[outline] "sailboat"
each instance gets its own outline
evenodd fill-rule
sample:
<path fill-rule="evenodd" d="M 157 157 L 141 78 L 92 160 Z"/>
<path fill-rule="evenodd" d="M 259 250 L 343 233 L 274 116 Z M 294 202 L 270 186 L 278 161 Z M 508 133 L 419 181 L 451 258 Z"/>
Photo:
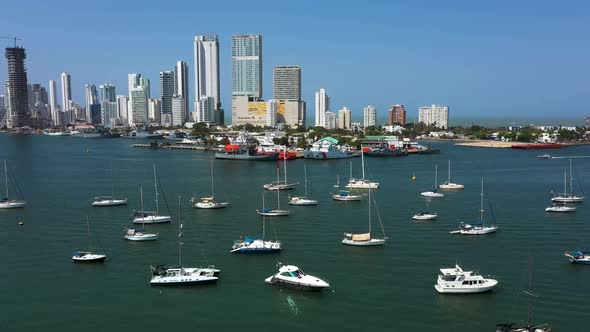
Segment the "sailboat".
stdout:
<path fill-rule="evenodd" d="M 89 241 L 89 245 L 90 251 L 80 251 L 78 250 L 74 252 L 72 258 L 74 262 L 103 262 L 107 256 L 103 254 L 99 254 L 94 252 L 92 242 L 88 216 L 87 219 L 87 228 Z"/>
<path fill-rule="evenodd" d="M 530 298 L 533 297 L 538 297 L 532 291 L 532 260 L 533 259 L 529 258 L 529 290 L 523 290 L 523 293 L 528 296 L 528 317 L 527 322 L 525 326 L 515 326 L 515 323 L 504 323 L 496 325 L 496 332 L 551 332 L 552 330 L 551 326 L 548 324 L 533 325 L 532 320 L 532 306 Z"/>
<path fill-rule="evenodd" d="M 101 196 L 95 197 L 92 206 L 99 207 L 111 206 L 126 205 L 129 199 L 125 198 L 116 198 L 115 195 L 115 187 L 114 172 L 112 167 L 111 165 L 112 181 L 112 192 L 111 196 Z"/>
<path fill-rule="evenodd" d="M 376 189 L 380 186 L 378 182 L 374 182 L 365 178 L 365 177 L 364 154 L 363 149 L 361 144 L 361 156 L 362 174 L 362 178 L 360 179 L 356 179 L 352 177 L 352 167 L 351 169 L 351 173 L 349 182 L 346 186 L 346 188 L 354 189 Z"/>
<path fill-rule="evenodd" d="M 437 182 L 437 174 L 438 166 L 436 163 L 435 168 L 435 181 L 433 189 L 434 190 L 422 192 L 421 193 L 420 195 L 424 197 L 428 197 L 437 198 L 444 197 L 444 194 L 442 193 L 438 193 L 437 190 L 438 185 Z"/>
<path fill-rule="evenodd" d="M 417 220 L 433 220 L 437 218 L 438 216 L 438 214 L 433 212 L 429 212 L 428 210 L 429 204 L 428 200 L 426 200 L 426 209 L 427 210 L 416 213 L 412 218 L 412 219 Z"/>
<path fill-rule="evenodd" d="M 455 190 L 464 189 L 464 185 L 456 183 L 451 182 L 451 175 L 450 177 L 451 171 L 451 163 L 449 159 L 448 164 L 448 180 L 440 184 L 439 187 L 441 189 Z"/>
<path fill-rule="evenodd" d="M 264 195 L 263 198 L 263 205 L 262 209 L 258 209 L 256 210 L 258 214 L 265 216 L 287 216 L 291 213 L 290 212 L 289 210 L 281 210 L 280 207 L 280 190 L 277 190 L 277 208 L 275 209 L 268 208 L 264 207 Z"/>
<path fill-rule="evenodd" d="M 551 199 L 553 202 L 566 203 L 574 203 L 583 202 L 585 197 L 583 196 L 576 196 L 573 192 L 573 177 L 572 164 L 572 160 L 570 157 L 570 193 L 567 193 L 567 180 L 568 179 L 564 178 L 564 192 L 561 194 L 559 194 Z"/>
<path fill-rule="evenodd" d="M 271 241 L 265 240 L 265 215 L 263 215 L 262 222 L 262 239 L 257 239 L 252 237 L 248 237 L 235 241 L 229 253 L 246 253 L 250 254 L 265 253 L 274 253 L 279 252 L 282 248 L 281 242 L 277 241 Z M 263 210 L 264 208 L 264 193 L 262 194 L 263 204 Z"/>
<path fill-rule="evenodd" d="M 158 197 L 159 195 L 157 185 L 157 177 L 155 163 L 153 167 L 154 173 L 155 200 L 156 206 L 156 211 L 144 211 L 143 206 L 141 211 L 135 212 L 133 222 L 142 224 L 147 223 L 162 223 L 171 222 L 171 216 L 164 216 L 160 215 L 159 210 L 159 202 Z"/>
<path fill-rule="evenodd" d="M 358 201 L 362 200 L 362 195 L 354 194 L 353 194 L 348 190 L 344 190 L 340 189 L 339 177 L 337 175 L 337 182 L 335 186 L 334 184 L 334 187 L 339 189 L 337 193 L 329 193 L 331 194 L 333 199 L 335 200 L 342 201 Z M 352 163 L 351 166 L 352 168 Z"/>
<path fill-rule="evenodd" d="M 0 209 L 19 208 L 26 206 L 26 201 L 22 200 L 14 199 L 10 200 L 9 195 L 8 180 L 7 163 L 5 159 L 4 162 L 5 184 L 5 198 L 0 198 Z"/>
<path fill-rule="evenodd" d="M 216 209 L 228 207 L 229 203 L 227 202 L 219 202 L 214 200 L 214 187 L 213 164 L 213 160 L 211 160 L 211 197 L 205 197 L 201 198 L 198 202 L 196 197 L 192 197 L 191 201 L 194 205 L 193 206 L 194 208 L 207 209 Z"/>
<path fill-rule="evenodd" d="M 276 165 L 277 175 L 277 181 L 266 184 L 263 185 L 264 189 L 269 190 L 283 190 L 292 189 L 299 183 L 288 183 L 287 178 L 287 169 L 286 158 L 287 154 L 285 149 L 283 156 L 284 172 L 284 181 L 280 181 L 280 176 L 279 172 L 280 172 L 279 162 L 277 160 L 277 167 Z"/>
<path fill-rule="evenodd" d="M 572 205 L 568 205 L 566 201 L 572 202 L 573 196 L 569 196 L 565 193 L 567 185 L 567 172 L 564 172 L 564 193 L 561 197 L 560 196 L 561 200 L 553 200 L 557 197 L 554 197 L 551 201 L 555 202 L 552 206 L 546 207 L 545 211 L 548 212 L 565 213 L 574 212 L 576 211 L 576 207 Z"/>
<path fill-rule="evenodd" d="M 127 229 L 124 238 L 131 241 L 150 241 L 157 240 L 159 237 L 158 233 L 149 233 L 145 232 L 145 222 L 142 222 L 142 229 Z M 141 206 L 141 210 L 144 211 L 143 192 L 142 187 L 140 187 Z"/>
<path fill-rule="evenodd" d="M 319 201 L 312 199 L 308 198 L 307 177 L 306 166 L 304 163 L 304 181 L 305 195 L 302 197 L 289 197 L 289 199 L 288 204 L 293 205 L 303 205 L 301 206 L 317 205 Z"/>
<path fill-rule="evenodd" d="M 450 234 L 473 235 L 483 235 L 497 232 L 498 227 L 494 225 L 495 226 L 486 226 L 483 218 L 484 212 L 483 206 L 484 190 L 483 177 L 481 181 L 480 206 L 480 219 L 478 224 L 467 224 L 461 223 L 458 230 L 451 231 Z"/>
<path fill-rule="evenodd" d="M 206 268 L 194 267 L 184 267 L 182 263 L 182 230 L 183 226 L 182 221 L 181 196 L 179 196 L 179 224 L 178 247 L 179 262 L 177 266 L 173 266 L 159 265 L 155 267 L 151 266 L 152 274 L 150 284 L 154 286 L 179 285 L 211 284 L 217 282 L 220 271 L 213 266 L 210 266 Z"/>
<path fill-rule="evenodd" d="M 383 227 L 380 216 L 379 215 L 379 220 L 383 234 L 383 238 L 374 238 L 371 229 L 371 205 L 372 207 L 371 198 L 371 191 L 369 188 L 369 193 L 368 197 L 369 201 L 368 218 L 368 232 L 360 234 L 344 233 L 344 239 L 342 240 L 342 244 L 354 246 L 377 246 L 386 244 L 387 237 L 385 237 L 385 233 Z"/>

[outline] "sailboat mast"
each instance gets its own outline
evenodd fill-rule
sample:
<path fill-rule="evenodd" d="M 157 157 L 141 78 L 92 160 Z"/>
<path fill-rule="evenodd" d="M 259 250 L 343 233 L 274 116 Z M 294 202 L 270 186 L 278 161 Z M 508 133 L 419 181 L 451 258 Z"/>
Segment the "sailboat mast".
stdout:
<path fill-rule="evenodd" d="M 572 164 L 572 160 L 570 157 L 570 193 L 572 196 L 573 198 L 573 177 Z"/>
<path fill-rule="evenodd" d="M 435 164 L 435 180 L 434 187 L 436 190 L 437 186 L 437 176 L 438 164 Z"/>
<path fill-rule="evenodd" d="M 7 163 L 5 159 L 4 161 L 5 177 L 5 183 L 6 197 L 8 200 L 8 184 L 7 167 Z"/>
<path fill-rule="evenodd" d="M 365 179 L 365 175 L 364 158 L 364 152 L 362 144 L 361 145 L 361 156 L 362 172 L 362 179 Z"/>
<path fill-rule="evenodd" d="M 448 183 L 451 183 L 451 179 L 450 177 L 451 171 L 450 173 L 451 163 L 449 159 L 448 164 Z"/>
<path fill-rule="evenodd" d="M 111 199 L 114 199 L 115 194 L 115 181 L 114 170 L 112 164 L 112 160 L 111 163 L 111 169 L 112 185 L 112 194 Z"/>
<path fill-rule="evenodd" d="M 214 175 L 213 171 L 214 173 L 213 164 L 213 160 L 211 160 L 211 196 L 214 197 Z"/>
<path fill-rule="evenodd" d="M 142 219 L 146 218 L 145 217 L 144 206 L 143 193 L 142 186 L 140 186 L 140 195 L 141 207 L 141 211 Z"/>
<path fill-rule="evenodd" d="M 262 214 L 263 218 L 262 238 L 264 241 L 265 237 L 265 214 Z M 265 211 L 265 205 L 264 192 L 262 192 L 262 211 Z"/>
<path fill-rule="evenodd" d="M 89 224 L 89 219 L 87 215 L 87 230 L 89 242 L 90 251 L 92 252 L 94 251 L 93 249 L 91 236 Z"/>
<path fill-rule="evenodd" d="M 156 211 L 157 215 L 159 215 L 159 208 L 158 195 L 157 180 L 156 169 L 155 164 L 153 165 L 154 177 L 155 197 L 156 209 Z"/>
<path fill-rule="evenodd" d="M 371 232 L 371 191 L 369 186 L 368 201 L 369 210 L 368 213 L 368 219 L 369 225 L 368 229 L 369 231 L 369 235 Z"/>
<path fill-rule="evenodd" d="M 181 195 L 179 195 L 179 240 L 179 267 L 182 267 L 182 230 L 183 226 L 182 221 L 181 199 Z"/>
<path fill-rule="evenodd" d="M 284 165 L 284 172 L 285 182 L 285 186 L 287 183 L 287 168 L 286 159 L 287 161 L 286 157 L 287 151 L 285 146 L 284 153 L 284 159 L 283 157 Z"/>
<path fill-rule="evenodd" d="M 350 161 L 350 171 L 349 180 L 352 180 L 353 179 L 352 174 L 352 161 Z"/>
<path fill-rule="evenodd" d="M 306 166 L 304 163 L 304 186 L 305 196 L 307 199 L 307 179 L 306 170 Z"/>
<path fill-rule="evenodd" d="M 564 196 L 567 196 L 567 172 L 568 171 L 564 172 Z"/>
<path fill-rule="evenodd" d="M 482 224 L 482 226 L 484 222 L 483 217 L 483 216 L 484 211 L 483 206 L 484 190 L 483 177 L 481 180 L 481 185 L 480 202 L 480 221 Z"/>

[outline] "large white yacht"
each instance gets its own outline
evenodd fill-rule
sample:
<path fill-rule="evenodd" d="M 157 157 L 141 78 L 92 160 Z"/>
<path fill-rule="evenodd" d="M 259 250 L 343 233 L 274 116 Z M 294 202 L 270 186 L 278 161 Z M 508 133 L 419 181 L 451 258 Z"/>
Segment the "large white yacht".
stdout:
<path fill-rule="evenodd" d="M 497 280 L 489 278 L 485 278 L 480 275 L 478 275 L 471 271 L 463 271 L 459 265 L 456 265 L 455 268 L 446 268 L 440 269 L 441 274 L 438 276 L 437 283 L 434 287 L 440 293 L 460 294 L 479 293 L 490 291 L 498 284 Z"/>
<path fill-rule="evenodd" d="M 265 279 L 265 283 L 271 284 L 290 287 L 298 289 L 317 291 L 330 287 L 329 283 L 317 277 L 305 273 L 296 266 L 292 265 L 280 265 L 279 272 Z"/>

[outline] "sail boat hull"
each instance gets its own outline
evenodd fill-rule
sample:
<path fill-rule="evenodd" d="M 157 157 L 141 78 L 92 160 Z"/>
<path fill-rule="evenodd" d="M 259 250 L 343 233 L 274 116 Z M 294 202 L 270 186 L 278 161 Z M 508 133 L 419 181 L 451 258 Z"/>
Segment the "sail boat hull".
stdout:
<path fill-rule="evenodd" d="M 22 208 L 26 206 L 28 204 L 24 201 L 15 200 L 11 200 L 9 201 L 0 201 L 0 209 L 5 209 Z"/>
<path fill-rule="evenodd" d="M 366 241 L 357 241 L 350 239 L 346 239 L 346 238 L 342 240 L 342 244 L 346 245 L 355 246 L 380 246 L 385 244 L 387 240 L 383 239 L 370 239 Z"/>
<path fill-rule="evenodd" d="M 196 208 L 203 209 L 216 209 L 225 208 L 230 204 L 227 202 L 198 202 L 194 204 L 195 209 Z"/>
<path fill-rule="evenodd" d="M 262 209 L 258 209 L 256 210 L 259 215 L 268 216 L 288 216 L 290 213 L 290 211 L 286 210 L 270 210 Z"/>
<path fill-rule="evenodd" d="M 92 206 L 97 207 L 116 206 L 122 205 L 126 205 L 128 201 L 126 197 L 125 199 L 111 199 L 99 200 L 95 200 L 92 204 Z"/>
<path fill-rule="evenodd" d="M 353 179 L 344 187 L 351 189 L 378 189 L 379 187 L 379 183 L 364 179 Z"/>
<path fill-rule="evenodd" d="M 291 197 L 288 202 L 288 204 L 292 205 L 305 206 L 317 205 L 318 203 L 318 201 L 317 200 L 309 199 L 305 197 Z"/>
<path fill-rule="evenodd" d="M 106 259 L 106 255 L 90 253 L 78 253 L 71 257 L 72 258 L 74 262 L 83 263 L 89 263 L 104 262 Z"/>
<path fill-rule="evenodd" d="M 298 184 L 296 183 L 282 183 L 280 184 L 273 183 L 269 184 L 265 184 L 263 185 L 264 189 L 271 191 L 280 190 L 285 190 L 292 189 Z"/>
<path fill-rule="evenodd" d="M 139 224 L 142 223 L 148 224 L 165 223 L 171 222 L 171 217 L 169 216 L 147 216 L 143 217 L 134 218 L 133 223 Z"/>
<path fill-rule="evenodd" d="M 583 202 L 585 198 L 586 197 L 581 196 L 577 196 L 565 195 L 566 196 L 561 196 L 553 197 L 551 200 L 551 201 L 561 203 L 576 203 Z"/>
<path fill-rule="evenodd" d="M 455 183 L 451 183 L 447 182 L 448 183 L 443 183 L 439 185 L 440 190 L 441 189 L 452 190 L 457 190 L 464 189 L 464 185 Z"/>

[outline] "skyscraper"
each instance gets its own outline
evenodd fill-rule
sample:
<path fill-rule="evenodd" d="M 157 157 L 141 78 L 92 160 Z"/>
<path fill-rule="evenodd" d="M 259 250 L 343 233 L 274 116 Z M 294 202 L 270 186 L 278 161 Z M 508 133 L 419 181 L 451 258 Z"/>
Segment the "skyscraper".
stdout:
<path fill-rule="evenodd" d="M 351 129 L 351 110 L 346 107 L 344 107 L 338 111 L 338 116 L 337 127 L 341 129 Z"/>
<path fill-rule="evenodd" d="M 99 96 L 98 101 L 101 103 L 106 101 L 107 102 L 116 102 L 116 93 L 115 86 L 110 84 L 101 84 L 103 85 L 99 85 Z"/>
<path fill-rule="evenodd" d="M 57 108 L 56 91 L 56 81 L 54 80 L 49 80 L 49 103 L 50 107 L 51 117 L 53 124 L 53 126 L 58 126 L 62 124 L 59 121 L 59 116 Z"/>
<path fill-rule="evenodd" d="M 262 35 L 243 34 L 232 36 L 232 96 L 247 96 L 252 100 L 257 100 L 263 98 L 262 71 Z"/>
<path fill-rule="evenodd" d="M 117 97 L 117 116 L 121 123 L 125 125 L 131 125 L 130 117 L 128 114 L 129 104 L 130 104 L 128 96 L 120 95 L 118 96 Z"/>
<path fill-rule="evenodd" d="M 421 122 L 428 126 L 432 126 L 443 129 L 448 129 L 449 121 L 449 106 L 442 106 L 433 104 L 432 106 L 419 107 L 419 117 L 418 122 Z"/>
<path fill-rule="evenodd" d="M 376 114 L 377 110 L 373 105 L 369 105 L 364 108 L 364 127 L 375 126 L 376 124 Z"/>
<path fill-rule="evenodd" d="M 183 97 L 175 95 L 174 95 L 172 99 L 172 126 L 183 126 L 186 121 L 186 103 Z"/>
<path fill-rule="evenodd" d="M 405 126 L 406 122 L 406 111 L 404 105 L 398 104 L 394 104 L 396 105 L 392 105 L 389 111 L 388 118 L 388 125 L 400 124 L 401 126 Z"/>
<path fill-rule="evenodd" d="M 273 99 L 278 100 L 294 100 L 298 101 L 301 100 L 301 68 L 298 66 L 275 66 L 273 70 Z"/>
<path fill-rule="evenodd" d="M 148 124 L 148 100 L 150 97 L 150 85 L 149 80 L 144 77 L 140 74 L 128 74 L 129 92 L 130 94 L 128 111 L 129 123 L 136 126 Z"/>
<path fill-rule="evenodd" d="M 85 84 L 86 110 L 86 115 L 85 119 L 87 123 L 92 124 L 101 124 L 101 119 L 100 104 L 98 100 L 98 93 L 95 85 L 91 85 Z"/>
<path fill-rule="evenodd" d="M 67 73 L 63 72 L 61 75 L 61 81 L 62 103 L 62 112 L 64 112 L 64 121 L 66 125 L 70 124 L 75 123 L 75 115 L 72 114 L 71 105 L 72 107 L 71 96 L 71 76 Z"/>
<path fill-rule="evenodd" d="M 186 114 L 184 115 L 185 121 L 188 119 L 188 112 L 189 98 L 188 94 L 189 88 L 188 71 L 188 67 L 186 62 L 182 61 L 177 61 L 175 69 L 175 92 L 178 97 L 182 97 L 185 103 L 184 109 Z"/>
<path fill-rule="evenodd" d="M 25 49 L 17 46 L 5 48 L 6 53 L 5 54 L 8 65 L 8 77 L 9 115 L 7 119 L 8 126 L 9 128 L 26 126 L 30 124 L 30 116 L 28 106 L 28 98 L 27 75 L 24 63 L 26 56 Z"/>
<path fill-rule="evenodd" d="M 325 113 L 330 111 L 330 98 L 326 93 L 325 89 L 321 88 L 320 90 L 315 93 L 315 126 L 319 126 L 326 127 L 325 117 Z"/>
<path fill-rule="evenodd" d="M 220 87 L 219 54 L 219 44 L 217 35 L 196 35 L 194 38 L 194 60 L 195 82 L 195 105 L 194 110 L 196 113 L 196 122 L 208 122 L 203 111 L 199 109 L 202 97 L 212 97 L 214 101 L 213 109 L 215 114 L 211 117 L 215 122 L 218 117 L 217 113 L 221 110 Z"/>
<path fill-rule="evenodd" d="M 164 71 L 160 73 L 160 96 L 161 114 L 172 114 L 172 98 L 175 93 L 174 89 L 175 85 L 174 72 L 170 71 Z"/>

